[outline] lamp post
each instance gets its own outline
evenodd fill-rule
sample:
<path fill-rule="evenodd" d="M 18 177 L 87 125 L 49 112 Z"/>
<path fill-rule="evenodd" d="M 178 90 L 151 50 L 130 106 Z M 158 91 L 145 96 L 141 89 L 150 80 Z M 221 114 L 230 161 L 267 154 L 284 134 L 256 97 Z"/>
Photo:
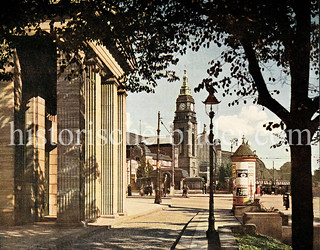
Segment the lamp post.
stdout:
<path fill-rule="evenodd" d="M 154 203 L 159 204 L 161 203 L 160 184 L 160 173 L 159 162 L 160 144 L 160 137 L 159 139 L 160 133 L 160 110 L 158 113 L 158 121 L 157 138 L 157 157 L 156 166 L 157 170 L 156 177 L 156 187 L 155 198 Z"/>
<path fill-rule="evenodd" d="M 174 195 L 174 189 L 175 185 L 174 180 L 175 176 L 174 178 L 174 174 L 176 163 L 175 154 L 175 150 L 176 150 L 174 141 L 173 140 L 172 147 L 172 178 L 171 183 L 172 181 L 170 192 L 171 195 Z M 172 123 L 171 127 L 171 131 L 172 137 L 174 134 L 174 127 Z M 173 137 L 171 138 L 174 139 Z"/>
<path fill-rule="evenodd" d="M 213 112 L 214 105 L 218 104 L 219 102 L 214 95 L 213 92 L 209 92 L 209 94 L 205 101 L 203 102 L 205 105 L 206 114 L 208 115 L 210 119 L 210 123 L 209 144 L 209 165 L 210 169 L 209 196 L 209 214 L 208 223 L 207 238 L 211 238 L 214 234 L 215 232 L 215 228 L 214 207 L 214 172 L 213 151 L 213 137 L 214 139 L 213 130 L 213 118 L 215 114 L 214 110 Z"/>

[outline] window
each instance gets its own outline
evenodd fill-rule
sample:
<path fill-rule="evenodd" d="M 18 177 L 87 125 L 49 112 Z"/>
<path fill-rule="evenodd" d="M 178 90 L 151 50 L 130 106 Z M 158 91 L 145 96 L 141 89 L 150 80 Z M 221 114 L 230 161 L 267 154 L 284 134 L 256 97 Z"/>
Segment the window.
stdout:
<path fill-rule="evenodd" d="M 196 134 L 192 133 L 192 141 L 191 142 L 192 146 L 191 144 L 192 148 L 192 155 L 195 156 L 195 135 Z"/>
<path fill-rule="evenodd" d="M 179 145 L 179 149 L 180 155 L 184 155 L 184 130 L 182 127 L 180 130 L 181 132 L 179 136 L 182 136 L 182 140 L 180 137 L 179 140 L 181 143 Z"/>

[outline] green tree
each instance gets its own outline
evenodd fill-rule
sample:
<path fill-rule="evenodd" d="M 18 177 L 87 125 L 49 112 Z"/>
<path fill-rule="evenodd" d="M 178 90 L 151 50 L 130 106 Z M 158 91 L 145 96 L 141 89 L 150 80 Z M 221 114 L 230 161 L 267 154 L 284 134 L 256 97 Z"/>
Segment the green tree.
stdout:
<path fill-rule="evenodd" d="M 216 38 L 222 43 L 228 46 L 228 50 L 224 51 L 220 60 L 215 60 L 209 70 L 210 77 L 205 80 L 200 87 L 204 86 L 210 91 L 222 87 L 225 95 L 231 94 L 232 79 L 238 79 L 238 89 L 234 92 L 237 97 L 231 105 L 238 104 L 242 99 L 245 103 L 248 96 L 255 95 L 254 103 L 257 103 L 267 108 L 279 117 L 281 121 L 277 124 L 270 123 L 267 127 L 268 130 L 281 126 L 287 135 L 291 152 L 292 171 L 291 175 L 292 199 L 292 241 L 294 249 L 312 249 L 313 233 L 312 181 L 311 174 L 311 150 L 310 141 L 319 126 L 319 95 L 311 93 L 310 89 L 315 88 L 310 83 L 310 64 L 314 74 L 318 75 L 318 65 L 317 58 L 318 54 L 316 25 L 312 24 L 312 17 L 315 13 L 314 9 L 316 5 L 309 2 L 295 1 L 263 1 L 263 6 L 252 0 L 253 5 L 247 3 L 245 7 L 241 3 L 232 5 L 221 1 L 220 5 L 226 12 L 220 15 L 212 15 L 213 24 L 218 23 L 218 27 L 225 31 L 222 39 Z M 278 90 L 273 87 L 271 83 L 282 80 L 272 77 L 265 79 L 262 72 L 273 63 L 290 78 L 291 90 L 291 101 L 289 109 L 285 108 L 276 98 Z M 230 64 L 231 75 L 220 80 L 216 81 L 223 69 L 224 62 Z M 304 131 L 301 135 L 297 133 Z M 298 142 L 301 136 L 301 143 Z"/>
<path fill-rule="evenodd" d="M 146 161 L 145 158 L 142 158 L 139 163 L 139 167 L 138 165 L 136 176 L 137 174 L 137 178 L 149 177 L 149 176 L 151 172 L 152 170 L 153 172 L 153 168 L 149 161 Z"/>
<path fill-rule="evenodd" d="M 219 182 L 224 183 L 225 181 L 225 177 L 232 177 L 232 163 L 227 163 L 227 164 L 225 167 L 224 164 L 221 164 L 221 167 L 219 169 Z"/>
<path fill-rule="evenodd" d="M 169 64 L 175 64 L 179 61 L 171 54 L 179 50 L 179 43 L 175 43 L 175 32 L 180 24 L 175 24 L 161 18 L 161 11 L 155 7 L 155 12 L 149 10 L 152 5 L 149 1 L 113 0 L 100 1 L 90 0 L 46 0 L 42 1 L 28 0 L 14 0 L 4 7 L 0 19 L 0 80 L 10 80 L 13 74 L 7 71 L 8 67 L 13 66 L 12 57 L 14 50 L 23 40 L 15 38 L 30 35 L 41 38 L 45 37 L 50 39 L 55 43 L 59 50 L 65 52 L 72 63 L 85 60 L 84 56 L 90 56 L 90 50 L 85 42 L 94 41 L 116 51 L 128 61 L 133 63 L 132 68 L 122 78 L 127 85 L 127 90 L 153 92 L 158 79 L 165 77 L 171 81 L 178 79 L 174 72 L 168 69 Z M 184 12 L 182 10 L 175 10 L 176 14 Z"/>
<path fill-rule="evenodd" d="M 220 58 L 215 58 L 209 62 L 208 77 L 202 81 L 195 90 L 199 91 L 204 88 L 211 93 L 222 91 L 223 95 L 235 96 L 235 100 L 228 105 L 236 105 L 241 102 L 245 103 L 251 98 L 255 104 L 261 105 L 273 112 L 280 119 L 279 123 L 270 123 L 265 126 L 268 131 L 277 128 L 282 129 L 287 137 L 284 143 L 289 145 L 291 154 L 292 222 L 292 241 L 294 249 L 313 249 L 313 215 L 312 192 L 311 157 L 311 141 L 319 129 L 319 93 L 317 83 L 319 79 L 319 8 L 318 1 L 286 0 L 282 1 L 268 0 L 256 1 L 226 0 L 202 1 L 178 1 L 181 7 L 190 18 L 186 21 L 182 16 L 181 27 L 177 32 L 177 36 L 186 37 L 185 42 L 181 44 L 184 49 L 188 46 L 197 52 L 202 47 L 208 47 L 213 44 L 223 48 Z M 277 84 L 290 84 L 290 104 L 286 107 L 276 98 L 279 93 Z M 269 73 L 272 65 L 272 70 L 276 69 L 282 73 L 277 76 Z M 171 5 L 168 9 L 168 17 L 171 12 Z"/>
<path fill-rule="evenodd" d="M 166 4 L 161 1 L 152 1 L 145 7 L 146 18 L 160 16 L 164 22 L 158 22 L 161 27 L 152 37 L 162 36 L 160 32 L 171 27 L 177 28 L 173 35 L 174 41 L 168 33 L 166 45 L 170 46 L 172 42 L 181 45 L 176 52 L 184 53 L 188 47 L 197 52 L 201 47 L 208 48 L 214 44 L 222 48 L 221 57 L 212 59 L 209 63 L 208 77 L 201 82 L 195 90 L 199 91 L 205 88 L 210 94 L 220 90 L 224 96 L 228 95 L 236 97 L 229 105 L 244 103 L 251 99 L 253 103 L 261 105 L 275 114 L 279 119 L 278 123 L 270 123 L 265 126 L 267 130 L 279 128 L 284 131 L 286 141 L 279 142 L 278 147 L 283 143 L 289 145 L 291 156 L 292 220 L 292 241 L 294 249 L 313 249 L 313 215 L 312 192 L 311 157 L 311 145 L 312 137 L 316 137 L 320 122 L 319 109 L 319 92 L 318 88 L 319 74 L 319 2 L 315 0 L 304 1 L 300 0 L 285 0 L 281 1 L 271 0 L 237 0 L 233 1 L 225 0 L 201 1 L 188 0 L 184 1 L 170 1 Z M 284 106 L 277 98 L 279 91 L 277 84 L 290 84 L 290 102 L 288 106 Z M 157 18 L 150 22 L 156 26 Z M 274 70 L 281 72 L 277 75 L 272 74 Z"/>
<path fill-rule="evenodd" d="M 279 175 L 280 173 L 280 178 L 283 180 L 290 180 L 291 178 L 291 163 L 289 162 L 287 162 L 283 164 L 280 168 Z"/>

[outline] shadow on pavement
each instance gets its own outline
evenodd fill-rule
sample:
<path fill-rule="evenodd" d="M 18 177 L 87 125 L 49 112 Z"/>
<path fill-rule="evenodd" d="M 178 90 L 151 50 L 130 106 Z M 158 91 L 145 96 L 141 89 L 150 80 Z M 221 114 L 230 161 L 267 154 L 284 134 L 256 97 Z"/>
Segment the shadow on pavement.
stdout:
<path fill-rule="evenodd" d="M 73 249 L 99 249 L 103 248 L 108 249 L 169 249 L 176 239 L 179 233 L 177 230 L 163 229 L 155 229 L 133 228 L 115 228 L 86 239 L 82 239 L 73 245 Z"/>

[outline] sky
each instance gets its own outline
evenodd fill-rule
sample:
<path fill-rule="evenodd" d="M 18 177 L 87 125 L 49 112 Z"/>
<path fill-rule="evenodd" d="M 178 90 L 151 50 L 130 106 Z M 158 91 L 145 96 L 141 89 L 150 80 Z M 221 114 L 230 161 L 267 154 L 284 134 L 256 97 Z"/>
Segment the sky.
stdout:
<path fill-rule="evenodd" d="M 165 127 L 161 124 L 160 131 L 160 135 L 163 136 L 169 135 L 170 127 L 173 122 L 176 102 L 182 82 L 183 71 L 186 69 L 189 80 L 189 85 L 192 91 L 192 95 L 195 101 L 195 108 L 198 125 L 198 135 L 203 131 L 204 124 L 206 124 L 208 131 L 209 118 L 205 112 L 205 107 L 203 103 L 208 94 L 205 90 L 195 93 L 193 89 L 207 76 L 208 62 L 219 56 L 221 49 L 212 47 L 209 49 L 203 49 L 197 52 L 187 51 L 186 55 L 179 57 L 180 61 L 177 65 L 171 67 L 181 79 L 170 84 L 166 79 L 159 80 L 158 85 L 155 89 L 155 93 L 128 93 L 127 102 L 127 131 L 140 134 L 140 129 L 143 136 L 152 136 L 156 135 L 157 123 L 157 115 L 159 110 Z M 269 148 L 279 140 L 272 134 L 277 131 L 268 132 L 262 125 L 270 121 L 280 122 L 279 118 L 267 109 L 250 101 L 245 104 L 241 103 L 237 105 L 229 107 L 228 103 L 235 99 L 228 97 L 222 97 L 222 90 L 215 95 L 220 102 L 214 120 L 214 139 L 220 139 L 223 150 L 231 151 L 231 141 L 234 137 L 238 139 L 238 145 L 233 144 L 233 153 L 241 143 L 243 135 L 248 142 L 252 150 L 256 150 L 258 157 L 265 163 L 267 168 L 272 168 L 279 169 L 285 162 L 290 161 L 290 150 L 284 146 L 276 148 Z M 264 78 L 268 78 L 271 75 L 277 79 L 277 86 L 270 86 L 269 89 L 277 89 L 281 92 L 276 98 L 285 108 L 289 109 L 290 93 L 290 85 L 282 84 L 283 78 L 278 70 L 270 70 Z M 312 147 L 312 170 L 319 169 L 319 144 Z"/>

